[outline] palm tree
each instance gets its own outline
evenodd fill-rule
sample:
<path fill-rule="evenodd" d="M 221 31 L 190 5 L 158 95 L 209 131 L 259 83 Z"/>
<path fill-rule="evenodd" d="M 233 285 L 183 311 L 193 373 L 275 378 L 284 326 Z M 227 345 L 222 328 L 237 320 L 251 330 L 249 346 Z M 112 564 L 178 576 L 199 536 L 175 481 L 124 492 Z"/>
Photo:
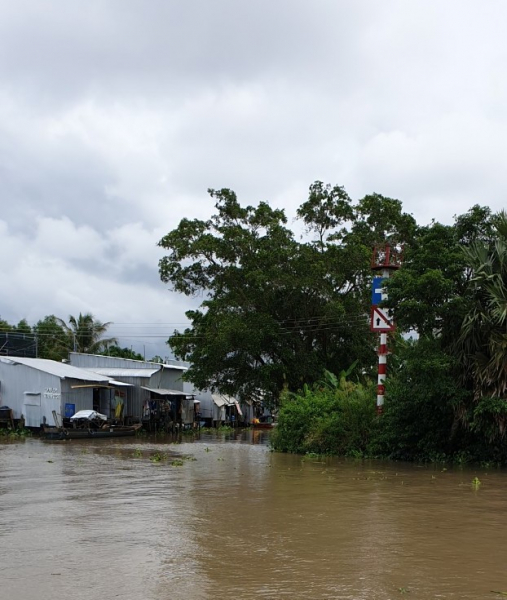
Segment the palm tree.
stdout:
<path fill-rule="evenodd" d="M 73 316 L 69 316 L 69 326 L 63 320 L 59 319 L 62 326 L 72 338 L 73 351 L 78 352 L 92 354 L 103 351 L 108 345 L 117 343 L 117 338 L 103 338 L 103 336 L 112 322 L 103 323 L 94 319 L 93 315 L 89 313 L 83 314 L 80 313 L 77 319 Z"/>
<path fill-rule="evenodd" d="M 464 250 L 473 273 L 472 280 L 474 284 L 471 308 L 464 319 L 458 341 L 458 348 L 462 361 L 470 371 L 476 399 L 483 397 L 505 398 L 507 394 L 507 213 L 501 210 L 495 224 L 495 239 L 489 244 L 478 242 Z"/>

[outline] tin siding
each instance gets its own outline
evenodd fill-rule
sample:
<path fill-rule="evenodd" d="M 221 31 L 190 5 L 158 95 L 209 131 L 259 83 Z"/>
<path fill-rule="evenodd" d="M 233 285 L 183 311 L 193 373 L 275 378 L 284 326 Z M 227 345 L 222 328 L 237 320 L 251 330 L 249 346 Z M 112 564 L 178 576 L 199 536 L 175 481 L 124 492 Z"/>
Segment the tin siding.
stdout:
<path fill-rule="evenodd" d="M 25 365 L 4 363 L 0 361 L 0 384 L 1 404 L 8 406 L 13 409 L 14 419 L 20 419 L 23 415 L 27 426 L 38 427 L 43 423 L 45 417 L 48 424 L 53 424 L 52 410 L 60 411 L 61 386 L 59 377 L 44 372 Z"/>
<path fill-rule="evenodd" d="M 71 386 L 92 385 L 94 384 L 84 383 L 82 381 L 71 379 L 66 379 L 62 381 L 62 391 L 61 406 L 59 412 L 62 417 L 65 413 L 65 404 L 75 404 L 75 412 L 82 410 L 93 410 L 93 387 L 82 387 L 74 388 Z"/>
<path fill-rule="evenodd" d="M 96 355 L 88 355 L 76 353 L 70 353 L 70 361 L 73 366 L 85 368 L 118 368 L 122 369 L 157 368 L 161 369 L 148 378 L 144 377 L 114 376 L 116 380 L 131 384 L 133 387 L 120 389 L 125 392 L 126 396 L 124 415 L 141 419 L 144 401 L 150 399 L 150 393 L 141 387 L 164 388 L 183 391 L 183 381 L 182 377 L 184 372 L 180 369 L 174 369 L 154 363 Z"/>
<path fill-rule="evenodd" d="M 169 368 L 165 368 L 160 372 L 154 375 L 159 375 L 160 379 L 160 384 L 158 387 L 169 389 L 178 390 L 183 392 L 183 372 L 180 370 L 172 370 Z"/>
<path fill-rule="evenodd" d="M 135 368 L 154 368 L 162 366 L 160 364 L 121 358 L 98 355 L 92 355 L 76 353 L 70 353 L 70 364 L 73 366 L 85 368 L 118 368 L 122 369 Z"/>

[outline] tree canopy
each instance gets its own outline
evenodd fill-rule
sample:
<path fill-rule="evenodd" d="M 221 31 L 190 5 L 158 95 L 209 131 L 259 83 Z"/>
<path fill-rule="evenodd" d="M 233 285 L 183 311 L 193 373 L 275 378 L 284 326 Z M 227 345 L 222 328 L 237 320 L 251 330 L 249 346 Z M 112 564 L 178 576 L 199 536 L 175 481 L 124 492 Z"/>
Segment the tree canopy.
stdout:
<path fill-rule="evenodd" d="M 88 353 L 98 353 L 103 352 L 111 345 L 115 346 L 116 338 L 104 338 L 110 323 L 103 323 L 88 313 L 77 317 L 69 316 L 69 325 L 62 319 L 54 315 L 49 315 L 39 320 L 35 325 L 30 326 L 26 319 L 22 319 L 17 325 L 11 325 L 6 321 L 0 318 L 0 333 L 5 332 L 12 336 L 24 337 L 30 340 L 31 346 L 31 356 L 59 361 L 68 358 L 69 352 L 74 351 Z"/>
<path fill-rule="evenodd" d="M 79 317 L 69 316 L 68 325 L 62 319 L 57 319 L 71 341 L 71 347 L 75 352 L 88 353 L 92 354 L 101 352 L 110 345 L 117 344 L 116 338 L 104 338 L 103 336 L 111 323 L 103 323 L 95 318 L 91 313 L 80 314 Z"/>
<path fill-rule="evenodd" d="M 342 187 L 316 182 L 310 186 L 308 200 L 297 210 L 297 217 L 306 229 L 306 235 L 301 241 L 288 226 L 285 212 L 261 201 L 257 206 L 242 206 L 232 189 L 208 190 L 215 203 L 216 212 L 207 220 L 182 220 L 178 227 L 162 238 L 158 244 L 169 252 L 159 263 L 161 279 L 183 295 L 202 297 L 200 308 L 186 312 L 192 325 L 182 332 L 176 331 L 169 341 L 175 355 L 191 364 L 186 376 L 198 389 L 219 389 L 225 393 L 261 398 L 276 403 L 283 389 L 296 390 L 319 379 L 325 370 L 338 373 L 358 359 L 358 374 L 367 374 L 375 362 L 374 339 L 369 330 L 368 318 L 370 299 L 369 284 L 371 280 L 370 261 L 373 243 L 388 238 L 401 242 L 409 241 L 415 229 L 415 219 L 403 212 L 400 201 L 378 195 L 368 196 L 354 204 Z"/>
<path fill-rule="evenodd" d="M 472 379 L 475 397 L 489 396 L 499 398 L 505 398 L 507 394 L 507 212 L 501 211 L 492 226 L 491 237 L 484 239 L 476 239 L 464 250 L 465 258 L 470 269 L 470 298 L 458 340 L 457 347 L 466 371 Z"/>

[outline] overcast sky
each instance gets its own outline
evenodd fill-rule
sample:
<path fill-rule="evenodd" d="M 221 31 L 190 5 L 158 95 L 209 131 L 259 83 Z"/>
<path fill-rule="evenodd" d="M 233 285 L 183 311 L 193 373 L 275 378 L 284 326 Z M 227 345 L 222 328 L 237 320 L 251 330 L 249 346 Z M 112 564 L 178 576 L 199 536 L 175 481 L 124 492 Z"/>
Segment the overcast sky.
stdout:
<path fill-rule="evenodd" d="M 234 188 L 242 202 L 255 203 L 265 199 L 292 217 L 314 179 L 344 186 L 354 200 L 373 192 L 400 199 L 421 224 L 434 219 L 447 223 L 476 203 L 504 208 L 507 125 L 507 5 L 506 1 L 419 0 L 145 0 L 0 0 L 0 316 L 14 324 L 24 317 L 32 324 L 49 313 L 65 318 L 89 311 L 102 321 L 113 321 L 121 342 L 151 356 L 169 354 L 163 343 L 190 306 L 189 299 L 173 294 L 159 281 L 157 265 L 161 252 L 155 243 L 184 217 L 208 218 L 214 209 L 207 188 Z"/>

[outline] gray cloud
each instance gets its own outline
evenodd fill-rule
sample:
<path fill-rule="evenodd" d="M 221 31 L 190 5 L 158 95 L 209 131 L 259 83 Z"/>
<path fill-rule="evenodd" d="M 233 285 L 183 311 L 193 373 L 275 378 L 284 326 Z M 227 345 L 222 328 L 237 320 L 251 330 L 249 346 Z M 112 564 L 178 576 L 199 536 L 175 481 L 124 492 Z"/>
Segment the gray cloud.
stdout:
<path fill-rule="evenodd" d="M 507 7 L 502 1 L 409 2 L 260 0 L 250 4 L 230 0 L 177 2 L 164 0 L 91 0 L 83 5 L 57 0 L 0 0 L 0 221 L 1 276 L 9 291 L 0 301 L 0 314 L 13 322 L 25 316 L 32 322 L 49 313 L 64 316 L 89 310 L 102 320 L 126 323 L 183 323 L 185 310 L 198 302 L 169 293 L 158 279 L 157 264 L 162 252 L 155 243 L 183 217 L 207 218 L 214 208 L 206 188 L 233 187 L 245 203 L 267 200 L 286 209 L 290 218 L 306 196 L 308 186 L 315 178 L 343 185 L 355 199 L 374 191 L 397 198 L 423 223 L 434 217 L 446 223 L 475 203 L 504 207 L 503 175 L 507 121 L 507 82 L 503 73 L 507 50 L 503 30 Z M 142 332 L 132 326 L 124 325 L 121 332 L 139 345 Z"/>

